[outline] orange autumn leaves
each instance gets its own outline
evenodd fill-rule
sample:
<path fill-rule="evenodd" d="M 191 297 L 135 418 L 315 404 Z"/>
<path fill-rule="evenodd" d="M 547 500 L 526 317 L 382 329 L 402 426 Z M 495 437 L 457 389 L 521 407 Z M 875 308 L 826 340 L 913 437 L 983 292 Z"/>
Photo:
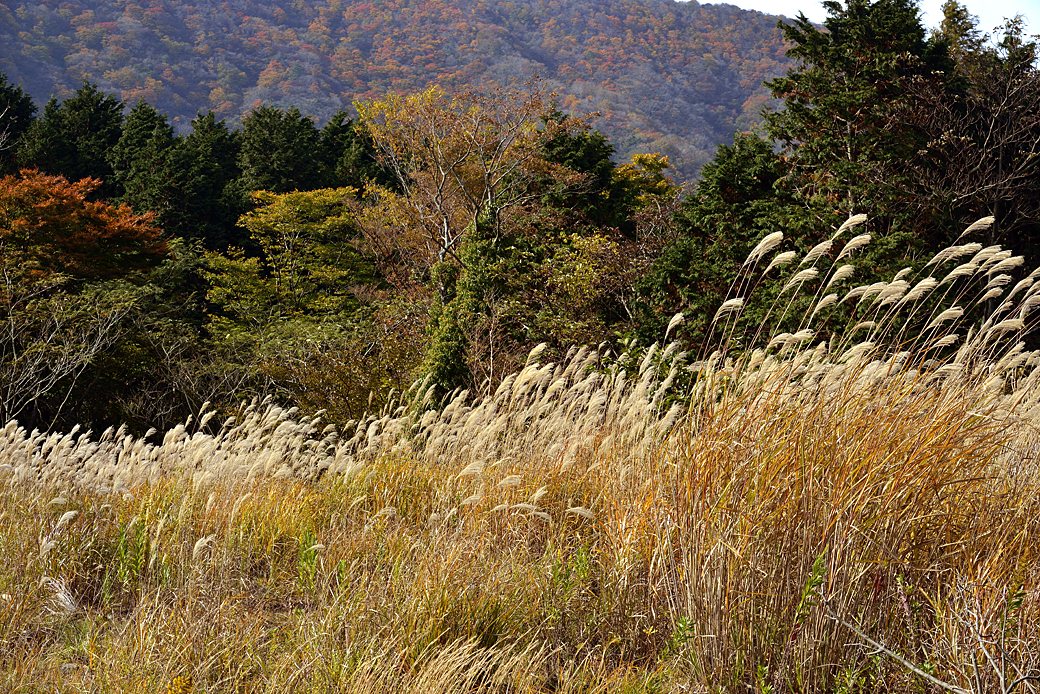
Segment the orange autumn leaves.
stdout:
<path fill-rule="evenodd" d="M 102 182 L 89 178 L 74 182 L 32 170 L 22 170 L 19 175 L 0 178 L 0 261 L 4 268 L 18 267 L 19 272 L 38 279 L 57 274 L 81 280 L 103 280 L 116 278 L 153 265 L 169 251 L 151 214 L 137 215 L 126 205 L 115 206 L 91 200 L 90 196 Z"/>

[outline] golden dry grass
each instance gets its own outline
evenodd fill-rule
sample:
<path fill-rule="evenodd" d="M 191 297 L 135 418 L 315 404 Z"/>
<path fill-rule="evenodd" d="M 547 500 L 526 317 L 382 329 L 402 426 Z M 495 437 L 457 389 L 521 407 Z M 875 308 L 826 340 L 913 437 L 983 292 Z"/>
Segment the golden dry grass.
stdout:
<path fill-rule="evenodd" d="M 920 279 L 865 285 L 829 300 L 825 294 L 846 276 L 843 257 L 791 289 L 818 294 L 797 332 L 770 336 L 768 350 L 740 354 L 726 347 L 743 302 L 728 302 L 718 316 L 716 352 L 688 356 L 673 346 L 618 355 L 582 347 L 558 363 L 543 363 L 536 349 L 525 367 L 479 403 L 457 393 L 444 407 L 431 408 L 432 391 L 420 384 L 340 435 L 315 418 L 256 402 L 219 427 L 206 420 L 176 428 L 157 446 L 110 431 L 101 436 L 28 433 L 13 423 L 0 432 L 0 690 L 23 692 L 477 692 L 882 691 L 1031 691 L 1040 663 L 1040 471 L 1037 463 L 1040 357 L 1019 343 L 1040 300 L 1031 275 L 1016 286 L 1001 277 L 1015 262 L 1011 253 L 964 244 L 942 253 Z M 859 305 L 847 329 L 820 341 L 813 325 L 851 302 Z M 754 252 L 733 299 L 743 299 L 773 241 Z M 990 308 L 978 325 L 966 326 L 976 307 Z"/>

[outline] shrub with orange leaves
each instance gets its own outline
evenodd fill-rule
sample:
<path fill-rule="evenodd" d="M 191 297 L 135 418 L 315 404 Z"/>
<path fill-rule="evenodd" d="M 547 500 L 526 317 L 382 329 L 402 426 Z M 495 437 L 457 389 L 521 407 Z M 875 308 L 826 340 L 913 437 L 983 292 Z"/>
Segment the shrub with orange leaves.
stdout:
<path fill-rule="evenodd" d="M 88 196 L 102 184 L 100 180 L 89 178 L 70 183 L 64 177 L 47 175 L 35 170 L 21 170 L 20 175 L 0 177 L 0 264 L 7 266 L 13 264 L 34 266 L 37 279 L 56 273 L 77 279 L 92 280 L 116 279 L 151 266 L 167 254 L 168 250 L 150 214 L 136 215 L 128 205 L 113 206 L 107 203 L 90 201 Z"/>
<path fill-rule="evenodd" d="M 81 376 L 101 355 L 125 339 L 128 319 L 151 291 L 143 271 L 159 262 L 169 251 L 150 215 L 135 215 L 129 207 L 87 200 L 101 182 L 90 178 L 73 183 L 32 170 L 22 170 L 19 176 L 0 177 L 0 321 L 4 328 L 0 341 L 0 420 L 21 419 L 24 424 L 55 420 L 66 406 Z"/>

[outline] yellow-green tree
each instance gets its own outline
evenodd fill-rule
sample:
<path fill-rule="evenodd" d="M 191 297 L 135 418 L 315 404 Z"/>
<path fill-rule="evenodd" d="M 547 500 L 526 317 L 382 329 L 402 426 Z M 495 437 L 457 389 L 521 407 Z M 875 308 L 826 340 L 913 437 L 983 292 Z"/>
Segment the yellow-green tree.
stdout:
<path fill-rule="evenodd" d="M 553 109 L 551 96 L 536 86 L 529 92 L 497 88 L 488 93 L 465 91 L 451 96 L 436 86 L 408 97 L 390 93 L 382 99 L 356 102 L 361 124 L 373 139 L 380 163 L 398 180 L 400 193 L 374 185 L 367 196 L 377 204 L 370 208 L 370 219 L 382 222 L 367 225 L 376 242 L 391 247 L 427 270 L 448 259 L 458 260 L 458 251 L 479 220 L 488 223 L 494 235 L 544 195 L 532 182 L 556 178 L 563 182 L 575 179 L 573 172 L 545 158 L 542 146 L 563 130 L 585 126 L 579 119 L 559 121 L 548 118 Z M 443 298 L 448 289 L 443 284 L 439 288 Z"/>
<path fill-rule="evenodd" d="M 405 302 L 387 296 L 372 263 L 358 248 L 359 234 L 353 210 L 356 191 L 350 187 L 281 194 L 259 191 L 252 196 L 258 207 L 240 218 L 238 225 L 247 230 L 258 253 L 250 255 L 241 249 L 207 254 L 208 299 L 213 309 L 208 328 L 216 350 L 229 356 L 228 368 L 240 371 L 245 390 L 257 393 L 280 392 L 307 409 L 324 409 L 338 422 L 360 417 L 367 408 L 381 406 L 383 397 L 390 389 L 409 385 L 412 371 L 422 356 L 424 318 Z"/>
<path fill-rule="evenodd" d="M 240 249 L 233 249 L 227 254 L 208 253 L 209 302 L 218 308 L 218 323 L 233 323 L 250 330 L 271 328 L 294 319 L 320 320 L 348 315 L 360 305 L 355 290 L 360 285 L 370 284 L 374 279 L 373 269 L 355 246 L 358 234 L 350 204 L 356 192 L 352 187 L 280 194 L 258 191 L 252 196 L 257 208 L 239 218 L 238 226 L 247 230 L 260 253 L 249 257 Z"/>

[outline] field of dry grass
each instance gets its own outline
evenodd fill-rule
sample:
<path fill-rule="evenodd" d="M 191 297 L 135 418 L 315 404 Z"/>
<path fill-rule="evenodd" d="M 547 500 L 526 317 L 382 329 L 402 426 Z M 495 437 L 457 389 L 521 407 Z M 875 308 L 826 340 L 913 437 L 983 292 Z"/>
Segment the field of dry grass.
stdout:
<path fill-rule="evenodd" d="M 1020 342 L 1040 301 L 1040 270 L 1014 284 L 1008 271 L 1022 263 L 1009 252 L 967 243 L 946 250 L 916 276 L 839 291 L 845 257 L 827 265 L 825 249 L 808 254 L 788 291 L 817 292 L 796 332 L 771 335 L 768 349 L 744 353 L 728 347 L 742 298 L 768 267 L 778 239 L 770 237 L 749 258 L 746 277 L 717 315 L 715 351 L 687 355 L 673 346 L 616 354 L 585 347 L 552 364 L 534 351 L 525 368 L 480 402 L 457 393 L 445 407 L 431 408 L 432 391 L 419 383 L 378 414 L 343 432 L 269 403 L 252 403 L 222 425 L 207 412 L 153 444 L 110 431 L 101 435 L 28 433 L 12 422 L 0 434 L 0 690 L 16 692 L 719 692 L 1036 691 L 1040 674 L 1040 388 L 1040 357 Z M 857 306 L 848 330 L 824 340 L 813 330 L 822 315 Z"/>

